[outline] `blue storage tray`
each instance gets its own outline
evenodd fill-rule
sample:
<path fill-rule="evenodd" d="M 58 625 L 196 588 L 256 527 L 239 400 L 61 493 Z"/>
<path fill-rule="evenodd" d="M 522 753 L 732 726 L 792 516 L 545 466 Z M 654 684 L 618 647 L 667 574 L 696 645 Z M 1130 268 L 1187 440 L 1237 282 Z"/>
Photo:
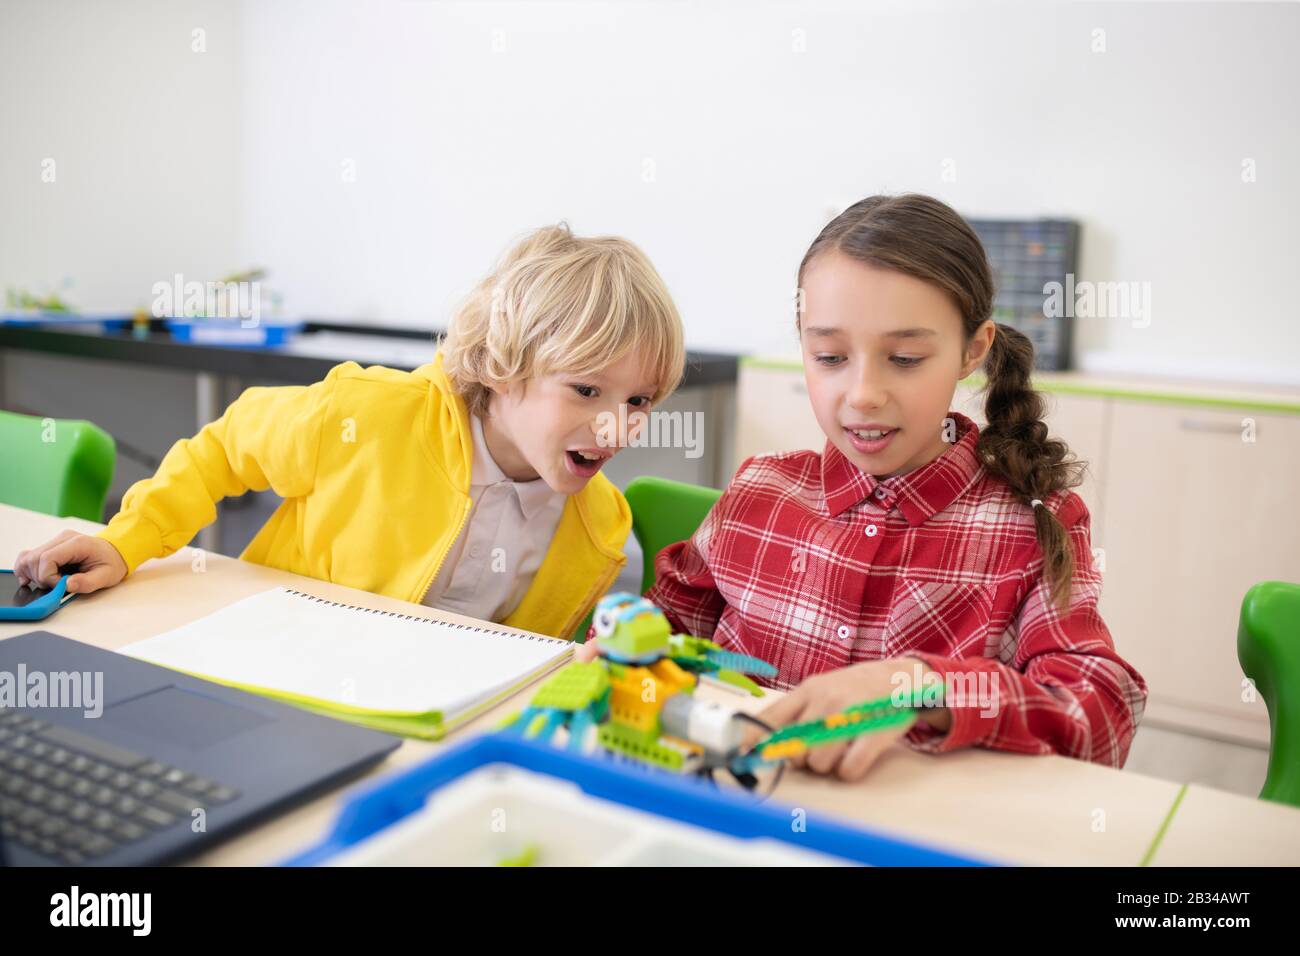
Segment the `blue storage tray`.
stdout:
<path fill-rule="evenodd" d="M 319 843 L 282 862 L 286 866 L 320 866 L 423 809 L 432 793 L 474 771 L 494 765 L 515 767 L 576 784 L 586 795 L 742 840 L 765 838 L 801 849 L 815 851 L 853 863 L 880 866 L 983 866 L 989 863 L 884 834 L 853 827 L 829 817 L 807 814 L 806 827 L 794 834 L 790 806 L 761 802 L 740 790 L 718 789 L 703 781 L 602 758 L 594 758 L 502 734 L 488 734 L 471 739 L 374 785 L 346 801 L 331 831 Z"/>
<path fill-rule="evenodd" d="M 303 329 L 304 323 L 300 321 L 289 322 L 264 319 L 254 326 L 245 329 L 239 319 L 218 319 L 189 318 L 185 319 L 167 319 L 164 324 L 174 339 L 179 342 L 242 348 L 274 347 L 285 344 Z"/>
<path fill-rule="evenodd" d="M 21 312 L 0 314 L 0 324 L 21 327 L 74 326 L 85 326 L 94 327 L 107 331 L 119 330 L 127 327 L 133 322 L 133 315 L 118 313 L 98 314 L 94 313 L 44 312 L 23 311 Z"/>

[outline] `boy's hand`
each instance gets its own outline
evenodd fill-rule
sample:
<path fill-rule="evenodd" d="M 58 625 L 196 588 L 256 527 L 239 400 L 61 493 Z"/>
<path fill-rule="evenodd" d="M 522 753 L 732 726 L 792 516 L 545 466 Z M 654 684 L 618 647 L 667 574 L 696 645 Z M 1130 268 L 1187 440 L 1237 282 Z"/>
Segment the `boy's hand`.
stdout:
<path fill-rule="evenodd" d="M 759 714 L 760 718 L 777 728 L 793 723 L 820 719 L 866 701 L 891 696 L 897 687 L 894 676 L 901 671 L 911 675 L 918 661 L 908 658 L 867 662 L 815 675 L 809 678 Z M 881 754 L 909 731 L 911 725 L 899 725 L 814 749 L 791 759 L 791 764 L 822 774 L 836 773 L 843 781 L 861 780 Z M 918 711 L 918 716 L 942 731 L 948 728 L 951 717 L 945 707 Z M 922 674 L 930 669 L 922 663 Z"/>
<path fill-rule="evenodd" d="M 113 545 L 105 540 L 66 529 L 50 541 L 31 549 L 19 552 L 13 568 L 20 585 L 36 588 L 48 589 L 53 587 L 61 577 L 60 566 L 77 565 L 79 570 L 68 578 L 67 593 L 88 593 L 118 584 L 127 574 L 126 562 Z"/>

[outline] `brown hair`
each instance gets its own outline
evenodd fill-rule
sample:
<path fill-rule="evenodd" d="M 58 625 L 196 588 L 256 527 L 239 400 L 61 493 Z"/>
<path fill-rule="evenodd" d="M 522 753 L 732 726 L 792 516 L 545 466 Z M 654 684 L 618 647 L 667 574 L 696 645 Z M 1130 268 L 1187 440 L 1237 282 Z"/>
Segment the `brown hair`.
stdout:
<path fill-rule="evenodd" d="M 999 322 L 985 362 L 985 428 L 980 431 L 976 450 L 987 471 L 1005 480 L 1019 499 L 1032 509 L 1053 602 L 1062 609 L 1068 604 L 1074 561 L 1067 531 L 1048 507 L 1032 507 L 1031 501 L 1080 484 L 1085 465 L 1071 454 L 1065 442 L 1048 437 L 1043 396 L 1030 384 L 1035 350 L 1028 336 Z M 962 315 L 964 338 L 968 345 L 978 328 L 991 316 L 995 288 L 986 253 L 975 231 L 956 211 L 937 199 L 916 193 L 893 197 L 873 196 L 855 203 L 826 225 L 806 252 L 798 272 L 801 289 L 805 269 L 816 256 L 833 249 L 857 261 L 902 272 L 938 286 L 949 295 Z"/>

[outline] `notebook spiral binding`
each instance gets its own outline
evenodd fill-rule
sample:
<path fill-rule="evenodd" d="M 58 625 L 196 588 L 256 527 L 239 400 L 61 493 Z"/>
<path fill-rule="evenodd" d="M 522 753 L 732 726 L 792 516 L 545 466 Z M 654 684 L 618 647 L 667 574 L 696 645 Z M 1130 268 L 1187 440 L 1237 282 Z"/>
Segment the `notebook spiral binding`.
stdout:
<path fill-rule="evenodd" d="M 309 593 L 290 588 L 282 588 L 286 593 L 309 600 L 322 605 L 393 618 L 439 625 L 452 628 L 503 637 L 564 645 L 570 642 L 556 638 L 528 633 L 505 632 L 501 630 L 427 618 L 342 603 L 325 599 Z"/>

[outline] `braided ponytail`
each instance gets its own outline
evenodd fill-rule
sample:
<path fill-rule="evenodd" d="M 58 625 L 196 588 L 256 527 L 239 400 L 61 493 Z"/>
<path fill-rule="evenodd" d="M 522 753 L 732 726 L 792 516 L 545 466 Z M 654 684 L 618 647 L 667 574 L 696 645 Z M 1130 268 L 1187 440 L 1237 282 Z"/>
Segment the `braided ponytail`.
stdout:
<path fill-rule="evenodd" d="M 1068 604 L 1074 560 L 1067 530 L 1046 506 L 1038 506 L 1050 493 L 1079 485 L 1085 465 L 1073 457 L 1064 441 L 1050 438 L 1044 418 L 1046 404 L 1041 393 L 1033 389 L 1031 381 L 1034 354 L 1033 343 L 1020 331 L 999 323 L 985 362 L 987 378 L 985 409 L 987 424 L 978 437 L 977 453 L 989 472 L 1002 478 L 1034 513 L 1037 538 L 1044 554 L 1044 573 L 1050 584 L 1053 603 L 1063 610 Z"/>

